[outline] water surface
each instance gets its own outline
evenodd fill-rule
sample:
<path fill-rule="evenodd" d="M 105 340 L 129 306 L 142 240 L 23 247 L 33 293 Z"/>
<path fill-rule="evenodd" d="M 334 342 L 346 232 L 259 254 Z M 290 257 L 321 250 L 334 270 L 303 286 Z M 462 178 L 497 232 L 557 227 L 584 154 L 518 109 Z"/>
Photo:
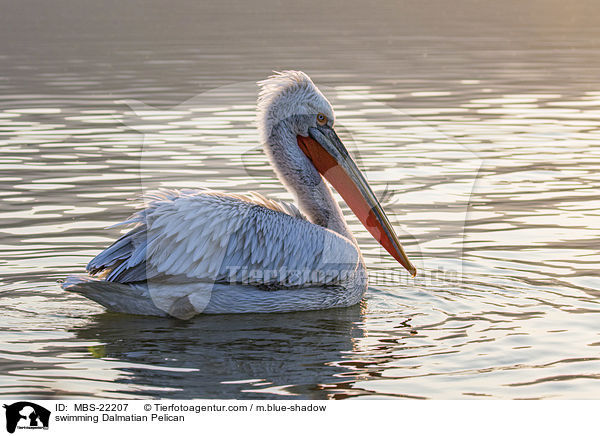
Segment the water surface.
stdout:
<path fill-rule="evenodd" d="M 206 398 L 597 398 L 600 391 L 600 280 L 598 276 L 600 232 L 600 47 L 594 2 L 502 2 L 402 3 L 367 8 L 363 5 L 259 3 L 255 7 L 227 2 L 211 6 L 182 1 L 175 4 L 123 2 L 100 4 L 59 0 L 51 8 L 44 2 L 32 1 L 9 5 L 0 19 L 0 305 L 0 395 L 9 397 Z M 410 280 L 343 206 L 372 274 L 371 286 L 362 305 L 338 310 L 283 315 L 204 316 L 188 322 L 111 314 L 82 297 L 63 292 L 56 281 L 84 270 L 85 263 L 119 235 L 119 230 L 105 228 L 132 213 L 132 199 L 149 187 L 206 187 L 234 192 L 251 190 L 290 200 L 259 147 L 254 122 L 255 83 L 274 69 L 305 69 L 335 105 L 341 135 L 359 162 L 422 275 Z"/>

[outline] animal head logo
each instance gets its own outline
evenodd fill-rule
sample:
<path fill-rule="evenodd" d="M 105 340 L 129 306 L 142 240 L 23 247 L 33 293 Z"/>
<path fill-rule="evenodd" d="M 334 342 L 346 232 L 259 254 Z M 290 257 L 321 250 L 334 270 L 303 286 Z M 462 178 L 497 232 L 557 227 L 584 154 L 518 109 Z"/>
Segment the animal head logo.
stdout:
<path fill-rule="evenodd" d="M 10 405 L 4 405 L 6 416 L 6 428 L 9 433 L 14 433 L 17 428 L 35 429 L 40 428 L 47 429 L 49 425 L 49 420 L 51 412 L 43 407 L 31 402 L 21 401 L 23 402 L 17 402 Z"/>

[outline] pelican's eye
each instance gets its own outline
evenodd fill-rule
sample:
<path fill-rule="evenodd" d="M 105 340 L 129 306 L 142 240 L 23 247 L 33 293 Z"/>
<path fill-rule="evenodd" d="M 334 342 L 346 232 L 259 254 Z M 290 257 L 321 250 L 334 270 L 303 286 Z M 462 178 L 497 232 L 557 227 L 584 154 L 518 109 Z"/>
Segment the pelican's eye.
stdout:
<path fill-rule="evenodd" d="M 322 126 L 326 124 L 328 120 L 327 115 L 326 117 L 323 113 L 319 113 L 317 116 L 317 123 Z"/>

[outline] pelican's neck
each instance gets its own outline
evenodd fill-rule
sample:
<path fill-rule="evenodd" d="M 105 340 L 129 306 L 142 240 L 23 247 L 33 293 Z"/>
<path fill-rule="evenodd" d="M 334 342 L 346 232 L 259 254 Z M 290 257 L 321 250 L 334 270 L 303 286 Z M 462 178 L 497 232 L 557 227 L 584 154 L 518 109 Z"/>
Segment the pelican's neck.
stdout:
<path fill-rule="evenodd" d="M 265 146 L 266 152 L 272 163 L 278 176 L 290 192 L 294 194 L 301 210 L 311 222 L 331 230 L 347 238 L 356 245 L 356 240 L 349 229 L 339 205 L 335 200 L 329 187 L 311 162 L 299 148 L 294 130 L 288 121 L 282 121 L 271 129 L 271 134 L 265 140 Z"/>

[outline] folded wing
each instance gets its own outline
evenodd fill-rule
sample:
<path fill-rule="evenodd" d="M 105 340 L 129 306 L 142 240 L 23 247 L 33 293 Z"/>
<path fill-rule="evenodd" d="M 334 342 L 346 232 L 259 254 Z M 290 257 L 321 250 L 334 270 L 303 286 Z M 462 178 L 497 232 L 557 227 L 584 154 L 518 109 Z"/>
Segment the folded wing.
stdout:
<path fill-rule="evenodd" d="M 133 224 L 134 228 L 88 263 L 88 271 L 108 281 L 123 283 L 150 281 L 170 283 L 236 283 L 249 284 L 267 290 L 271 290 L 333 285 L 340 282 L 349 271 L 353 271 L 358 263 L 358 251 L 349 240 L 336 233 L 307 221 L 293 205 L 270 200 L 257 194 L 242 195 L 226 194 L 209 191 L 186 190 L 182 191 L 162 191 L 148 196 L 146 207 L 121 224 Z"/>

